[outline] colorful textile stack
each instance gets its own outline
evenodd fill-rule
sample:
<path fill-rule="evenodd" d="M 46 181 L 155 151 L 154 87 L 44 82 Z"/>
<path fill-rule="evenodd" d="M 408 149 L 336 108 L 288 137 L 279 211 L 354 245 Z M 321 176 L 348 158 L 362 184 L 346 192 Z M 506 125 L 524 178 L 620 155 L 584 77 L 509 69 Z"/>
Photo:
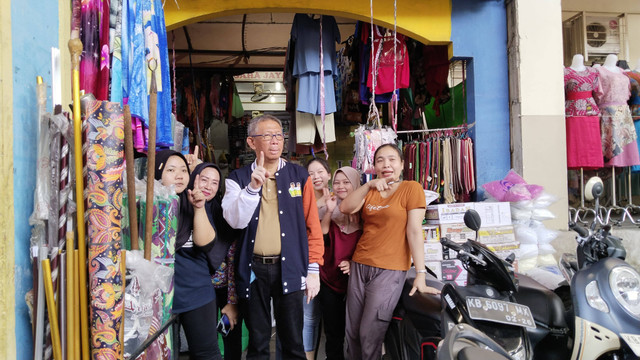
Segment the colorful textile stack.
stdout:
<path fill-rule="evenodd" d="M 179 208 L 179 202 L 178 197 L 172 189 L 163 186 L 157 181 L 154 186 L 155 192 L 154 196 L 153 217 L 153 230 L 152 239 L 151 260 L 156 263 L 174 268 L 175 254 L 175 241 L 178 227 L 177 220 Z M 169 292 L 163 294 L 163 314 L 162 321 L 165 322 L 170 318 L 173 301 L 173 283 Z M 145 233 L 144 225 L 141 221 L 139 228 L 139 249 L 144 251 L 144 241 Z M 146 215 L 146 202 L 143 198 L 140 205 L 140 218 L 144 219 Z"/>
<path fill-rule="evenodd" d="M 175 258 L 175 242 L 178 226 L 177 219 L 179 208 L 179 200 L 173 188 L 165 187 L 156 181 L 154 185 L 154 197 L 151 260 L 154 264 L 165 266 L 173 270 Z M 170 319 L 173 302 L 173 283 L 172 280 L 168 288 L 158 289 L 151 295 L 151 299 L 140 299 L 140 303 L 151 304 L 152 314 L 148 331 L 148 336 L 152 335 L 165 323 Z M 138 359 L 170 359 L 172 350 L 171 337 L 168 330 L 150 346 L 145 356 L 141 355 Z M 139 219 L 145 219 L 146 213 L 146 201 L 145 196 L 146 182 L 136 180 L 136 200 Z M 123 235 L 125 246 L 130 246 L 129 216 L 127 214 L 123 219 Z M 143 222 L 139 222 L 139 235 L 138 242 L 140 251 L 144 250 L 145 227 Z M 125 204 L 129 200 L 125 195 Z M 135 313 L 134 308 L 130 312 Z M 125 335 L 125 341 L 129 341 Z M 147 331 L 143 327 L 142 331 Z"/>
<path fill-rule="evenodd" d="M 124 167 L 124 128 L 122 111 L 120 104 L 103 101 L 91 101 L 87 107 L 84 129 L 86 140 L 85 152 L 86 164 L 86 175 L 88 255 L 90 291 L 91 355 L 93 359 L 114 359 L 122 357 L 123 347 L 119 340 L 118 332 L 121 326 L 123 314 L 123 280 L 121 272 L 121 226 L 123 189 L 122 174 Z"/>

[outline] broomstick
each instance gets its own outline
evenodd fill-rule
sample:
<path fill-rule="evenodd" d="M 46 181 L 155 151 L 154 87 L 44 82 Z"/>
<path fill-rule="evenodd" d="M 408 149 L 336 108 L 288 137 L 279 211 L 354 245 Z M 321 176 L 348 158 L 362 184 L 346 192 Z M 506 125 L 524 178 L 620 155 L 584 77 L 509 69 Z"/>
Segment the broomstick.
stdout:
<path fill-rule="evenodd" d="M 151 72 L 151 81 L 149 107 L 149 134 L 148 149 L 147 172 L 146 214 L 145 225 L 144 259 L 150 260 L 151 256 L 151 249 L 154 194 L 155 164 L 156 146 L 156 127 L 157 105 L 157 87 L 155 73 L 157 66 L 157 60 L 150 58 L 148 65 Z"/>
<path fill-rule="evenodd" d="M 138 237 L 138 223 L 135 186 L 135 173 L 132 132 L 130 107 L 128 105 L 124 105 L 124 120 L 125 142 L 125 153 L 126 171 L 127 185 L 128 207 L 130 227 L 131 250 L 139 250 Z"/>
<path fill-rule="evenodd" d="M 78 254 L 77 268 L 78 278 L 77 290 L 79 288 L 80 326 L 82 359 L 89 360 L 89 353 L 88 315 L 87 311 L 88 305 L 86 286 L 87 276 L 85 271 L 86 261 L 85 223 L 84 218 L 83 171 L 82 142 L 82 126 L 80 104 L 80 85 L 79 62 L 83 47 L 82 43 L 79 38 L 80 11 L 80 0 L 74 0 L 73 5 L 73 26 L 68 46 L 71 53 L 73 81 L 72 85 L 73 93 L 73 107 L 74 141 L 76 206 Z"/>

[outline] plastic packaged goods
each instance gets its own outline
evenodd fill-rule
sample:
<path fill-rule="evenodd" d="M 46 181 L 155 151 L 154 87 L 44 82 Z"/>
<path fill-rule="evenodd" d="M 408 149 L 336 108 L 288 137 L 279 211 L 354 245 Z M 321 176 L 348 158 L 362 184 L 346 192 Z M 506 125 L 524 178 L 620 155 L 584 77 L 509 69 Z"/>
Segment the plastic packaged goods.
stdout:
<path fill-rule="evenodd" d="M 173 274 L 173 269 L 144 259 L 143 251 L 139 250 L 127 251 L 126 258 L 127 271 L 124 308 L 125 312 L 124 324 L 125 358 L 129 355 L 143 343 L 148 336 L 153 319 L 157 314 L 159 310 L 155 304 L 159 294 L 166 293 L 172 290 Z"/>

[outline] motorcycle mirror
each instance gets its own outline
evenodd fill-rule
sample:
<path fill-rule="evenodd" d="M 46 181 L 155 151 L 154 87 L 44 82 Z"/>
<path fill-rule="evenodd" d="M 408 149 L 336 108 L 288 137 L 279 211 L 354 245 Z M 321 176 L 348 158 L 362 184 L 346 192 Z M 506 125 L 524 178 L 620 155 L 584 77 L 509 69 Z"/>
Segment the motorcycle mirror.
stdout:
<path fill-rule="evenodd" d="M 477 211 L 473 210 L 474 209 L 470 209 L 465 212 L 464 217 L 464 222 L 467 227 L 477 232 L 481 226 L 481 220 L 480 216 Z"/>
<path fill-rule="evenodd" d="M 594 176 L 588 180 L 585 186 L 584 195 L 586 200 L 591 201 L 599 198 L 602 194 L 604 190 L 603 183 L 600 177 Z"/>

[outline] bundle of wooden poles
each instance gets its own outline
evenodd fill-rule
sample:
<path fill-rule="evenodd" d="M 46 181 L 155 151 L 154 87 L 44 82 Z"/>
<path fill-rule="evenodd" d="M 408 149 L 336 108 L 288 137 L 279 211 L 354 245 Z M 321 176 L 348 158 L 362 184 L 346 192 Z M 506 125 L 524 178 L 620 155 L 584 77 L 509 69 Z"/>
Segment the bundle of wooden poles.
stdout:
<path fill-rule="evenodd" d="M 34 274 L 36 295 L 34 316 L 34 359 L 82 359 L 123 358 L 124 340 L 124 314 L 123 303 L 125 283 L 125 251 L 121 251 L 120 236 L 113 244 L 101 243 L 96 239 L 86 239 L 86 221 L 92 216 L 85 211 L 85 205 L 92 211 L 100 211 L 91 208 L 91 195 L 85 196 L 85 184 L 91 181 L 85 177 L 86 168 L 83 159 L 83 146 L 87 147 L 83 139 L 83 123 L 81 107 L 79 60 L 83 48 L 76 28 L 69 42 L 72 62 L 73 116 L 73 161 L 75 173 L 75 190 L 76 220 L 74 224 L 69 214 L 67 199 L 59 190 L 69 186 L 71 156 L 66 138 L 61 136 L 58 143 L 50 145 L 60 149 L 59 163 L 55 165 L 58 188 L 51 190 L 51 199 L 58 199 L 50 204 L 58 214 L 56 227 L 50 220 L 47 236 L 51 244 L 41 244 L 35 257 Z M 150 76 L 152 80 L 149 107 L 149 127 L 146 198 L 151 200 L 146 202 L 144 258 L 150 260 L 151 250 L 156 142 L 156 123 L 157 89 L 154 76 Z M 124 141 L 128 202 L 129 215 L 132 250 L 138 250 L 138 228 L 135 195 L 134 156 L 130 109 L 125 105 L 123 113 Z M 114 246 L 117 259 L 108 259 L 116 268 L 108 270 L 118 272 L 116 290 L 98 287 L 103 285 L 93 277 L 99 262 L 103 263 L 105 257 L 98 259 L 104 252 L 105 246 Z M 105 297 L 116 296 L 114 309 L 105 309 L 104 313 L 112 318 L 96 320 L 95 305 Z M 44 91 L 44 85 L 39 77 L 39 91 Z M 79 14 L 74 6 L 74 18 Z M 48 315 L 45 322 L 45 302 Z M 115 334 L 111 339 L 106 333 Z M 41 109 L 45 104 L 38 104 Z"/>

